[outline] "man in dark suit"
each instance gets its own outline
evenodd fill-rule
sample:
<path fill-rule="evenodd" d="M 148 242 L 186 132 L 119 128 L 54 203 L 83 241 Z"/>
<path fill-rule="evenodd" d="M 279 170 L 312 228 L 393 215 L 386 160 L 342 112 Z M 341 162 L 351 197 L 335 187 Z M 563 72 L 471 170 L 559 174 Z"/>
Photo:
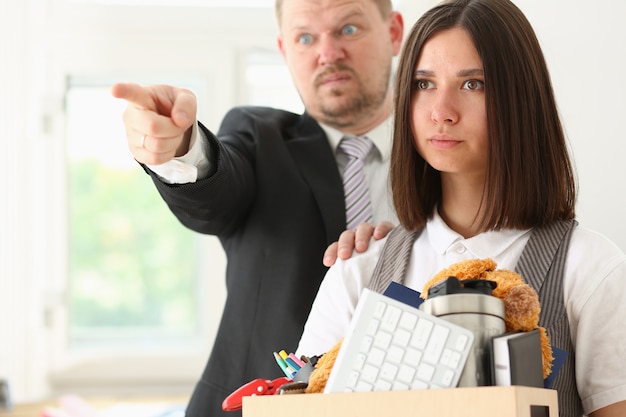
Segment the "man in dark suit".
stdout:
<path fill-rule="evenodd" d="M 187 416 L 215 417 L 222 414 L 221 405 L 224 398 L 243 384 L 255 378 L 271 379 L 282 375 L 271 353 L 282 349 L 295 350 L 312 303 L 326 270 L 322 262 L 323 251 L 347 228 L 342 174 L 347 164 L 347 156 L 337 149 L 344 135 L 367 136 L 374 146 L 364 159 L 372 211 L 371 221 L 395 220 L 387 189 L 388 156 L 390 152 L 392 95 L 390 87 L 392 59 L 400 50 L 403 34 L 402 15 L 392 10 L 391 0 L 277 0 L 276 11 L 280 30 L 278 45 L 306 108 L 305 114 L 299 115 L 275 109 L 252 107 L 235 108 L 227 114 L 216 135 L 195 121 L 196 99 L 190 91 L 169 86 L 141 86 L 134 84 L 115 84 L 112 94 L 129 102 L 124 118 L 130 151 L 152 178 L 163 198 L 181 222 L 194 231 L 218 236 L 227 255 L 227 298 L 219 330 L 205 371 L 195 390 L 187 410 Z"/>

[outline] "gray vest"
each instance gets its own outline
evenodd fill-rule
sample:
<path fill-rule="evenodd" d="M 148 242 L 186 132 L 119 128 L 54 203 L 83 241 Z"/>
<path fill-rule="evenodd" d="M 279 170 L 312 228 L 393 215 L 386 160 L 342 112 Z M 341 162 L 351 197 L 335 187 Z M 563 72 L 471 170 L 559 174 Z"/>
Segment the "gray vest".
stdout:
<path fill-rule="evenodd" d="M 578 223 L 574 220 L 555 223 L 534 230 L 515 268 L 528 284 L 537 291 L 542 308 L 538 325 L 545 327 L 553 345 L 569 353 L 566 361 L 559 373 L 553 387 L 558 391 L 559 413 L 561 417 L 578 417 L 583 415 L 581 400 L 578 394 L 575 376 L 575 355 L 570 333 L 568 320 L 564 304 L 562 281 L 571 232 Z M 410 232 L 400 226 L 390 232 L 368 286 L 372 290 L 383 293 L 391 281 L 403 283 L 414 242 L 420 236 L 422 229 Z"/>

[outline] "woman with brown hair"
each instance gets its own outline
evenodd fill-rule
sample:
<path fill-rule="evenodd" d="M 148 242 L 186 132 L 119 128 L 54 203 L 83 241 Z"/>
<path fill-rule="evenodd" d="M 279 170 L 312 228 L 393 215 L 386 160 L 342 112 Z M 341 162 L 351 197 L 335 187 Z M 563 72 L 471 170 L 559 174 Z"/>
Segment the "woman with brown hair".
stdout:
<path fill-rule="evenodd" d="M 391 279 L 419 291 L 433 275 L 454 263 L 473 258 L 493 258 L 500 268 L 516 270 L 538 291 L 542 308 L 541 325 L 547 328 L 553 345 L 570 353 L 556 380 L 561 416 L 580 416 L 584 413 L 594 417 L 626 415 L 626 363 L 620 359 L 626 355 L 622 342 L 626 337 L 626 328 L 621 319 L 626 313 L 626 255 L 603 236 L 578 226 L 575 220 L 576 183 L 544 56 L 533 30 L 523 13 L 509 0 L 466 0 L 441 3 L 423 15 L 409 33 L 399 64 L 395 93 L 395 125 L 390 174 L 394 202 L 401 225 L 382 241 L 372 243 L 369 251 L 337 264 L 330 269 L 313 306 L 297 354 L 315 355 L 326 351 L 344 336 L 363 287 L 382 291 Z M 406 256 L 387 253 L 385 246 L 407 246 Z M 397 275 L 380 274 L 381 270 L 402 271 Z M 400 267 L 388 269 L 380 266 L 386 263 Z"/>

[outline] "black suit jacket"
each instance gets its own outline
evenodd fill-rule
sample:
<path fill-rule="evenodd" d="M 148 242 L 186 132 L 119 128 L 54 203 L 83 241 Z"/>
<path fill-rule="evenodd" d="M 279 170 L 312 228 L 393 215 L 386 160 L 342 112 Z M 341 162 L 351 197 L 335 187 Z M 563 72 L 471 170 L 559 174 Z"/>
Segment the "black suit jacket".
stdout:
<path fill-rule="evenodd" d="M 236 416 L 233 412 L 223 413 L 220 407 L 224 398 L 243 384 L 257 378 L 273 379 L 282 375 L 271 353 L 282 350 L 295 351 L 312 303 L 326 270 L 322 263 L 322 255 L 327 246 L 337 239 L 346 226 L 343 186 L 334 155 L 323 130 L 311 117 L 268 108 L 244 107 L 231 110 L 226 116 L 216 137 L 202 126 L 217 157 L 217 170 L 208 178 L 186 185 L 169 185 L 162 182 L 150 171 L 158 190 L 173 212 L 184 225 L 197 232 L 219 236 L 227 256 L 227 300 L 213 350 L 201 379 L 197 385 L 187 410 L 187 416 L 195 417 Z"/>

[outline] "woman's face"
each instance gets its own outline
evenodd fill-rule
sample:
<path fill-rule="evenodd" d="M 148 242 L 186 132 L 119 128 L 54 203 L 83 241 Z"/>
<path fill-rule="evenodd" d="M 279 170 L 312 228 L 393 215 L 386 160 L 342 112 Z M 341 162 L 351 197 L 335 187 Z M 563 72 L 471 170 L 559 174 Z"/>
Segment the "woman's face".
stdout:
<path fill-rule="evenodd" d="M 411 124 L 417 150 L 427 163 L 444 175 L 476 176 L 481 182 L 485 175 L 488 152 L 488 141 L 483 64 L 469 35 L 462 28 L 453 28 L 439 32 L 426 42 L 418 59 L 414 74 L 411 108 L 412 119 Z"/>

